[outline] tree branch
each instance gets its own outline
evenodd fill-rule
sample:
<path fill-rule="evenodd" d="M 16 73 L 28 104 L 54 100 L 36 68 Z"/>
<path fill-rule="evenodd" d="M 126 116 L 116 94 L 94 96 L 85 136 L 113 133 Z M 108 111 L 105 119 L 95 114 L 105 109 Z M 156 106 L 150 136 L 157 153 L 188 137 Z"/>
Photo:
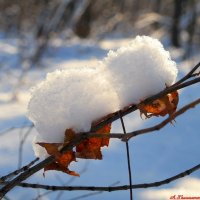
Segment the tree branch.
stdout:
<path fill-rule="evenodd" d="M 14 127 L 16 126 L 12 127 L 11 127 L 1 131 L 0 133 L 0 137 L 1 136 L 7 133 L 16 129 L 26 128 L 33 127 L 35 126 L 32 124 L 28 124 L 20 127 Z"/>
<path fill-rule="evenodd" d="M 168 94 L 169 93 L 176 91 L 181 89 L 195 84 L 199 82 L 200 82 L 200 77 L 199 77 L 189 81 L 185 82 L 178 85 L 173 85 L 158 93 L 144 100 L 143 103 L 146 104 L 150 103 L 159 98 Z M 95 126 L 93 127 L 91 131 L 95 131 L 94 132 L 108 124 L 113 122 L 119 119 L 118 112 L 118 111 L 114 113 L 109 117 Z M 137 105 L 133 104 L 125 110 L 123 110 L 121 111 L 121 115 L 124 116 L 133 112 L 137 110 Z"/>
<path fill-rule="evenodd" d="M 132 183 L 132 173 L 131 169 L 130 154 L 128 141 L 124 142 L 126 143 L 126 152 L 127 156 L 128 172 L 129 178 L 130 194 L 130 200 L 133 200 L 133 192 L 131 187 Z M 119 115 L 123 130 L 125 136 L 127 134 L 126 131 L 126 130 L 125 126 L 124 121 L 121 115 L 121 112 L 119 112 Z"/>
<path fill-rule="evenodd" d="M 22 130 L 19 133 L 20 140 L 19 144 L 20 142 L 19 147 L 19 151 L 18 155 L 19 153 L 18 158 L 18 167 L 20 170 L 22 163 L 23 150 L 24 144 L 29 135 L 33 129 L 33 127 L 29 127 L 27 131 L 26 131 L 24 135 L 23 136 L 23 131 L 22 131 L 24 129 L 20 129 Z"/>
<path fill-rule="evenodd" d="M 176 112 L 174 113 L 166 119 L 160 123 L 154 126 L 149 128 L 143 129 L 136 131 L 131 132 L 126 134 L 128 141 L 131 138 L 136 136 L 139 135 L 151 132 L 157 131 L 161 129 L 169 123 L 171 123 L 172 120 L 186 112 L 188 110 L 193 108 L 197 105 L 200 104 L 200 98 L 198 98 L 198 99 L 188 104 L 180 109 Z M 126 141 L 126 137 L 125 139 L 121 138 Z"/>
<path fill-rule="evenodd" d="M 187 74 L 185 75 L 187 76 L 185 76 L 173 85 L 178 85 L 186 80 L 191 78 L 195 76 L 198 76 L 199 74 L 200 73 L 195 73 L 194 75 L 194 73 L 200 66 L 200 62 Z"/>
<path fill-rule="evenodd" d="M 105 191 L 109 192 L 116 191 L 125 190 L 129 190 L 130 188 L 130 185 L 112 186 L 104 187 L 86 186 L 52 186 L 39 184 L 23 183 L 19 183 L 16 185 L 20 187 L 31 188 L 38 188 L 42 189 L 55 191 L 59 190 L 70 191 L 75 191 L 79 190 L 84 191 Z M 158 187 L 163 185 L 168 184 L 176 180 L 184 177 L 189 175 L 194 172 L 200 169 L 200 164 L 197 165 L 187 170 L 169 178 L 159 181 L 150 183 L 134 184 L 131 188 L 133 189 L 137 189 L 154 187 Z M 7 185 L 9 183 L 8 181 Z M 0 183 L 3 184 L 5 183 Z"/>
<path fill-rule="evenodd" d="M 8 191 L 9 191 L 17 185 L 35 173 L 43 168 L 48 164 L 49 164 L 55 160 L 54 156 L 50 156 L 36 165 L 32 167 L 11 181 L 3 187 L 0 191 L 0 199 L 2 199 Z M 143 101 L 144 104 L 150 103 L 156 99 L 157 99 L 167 94 L 172 92 L 189 86 L 197 83 L 200 82 L 200 77 L 194 79 L 189 81 L 183 82 L 188 79 L 188 75 L 187 74 L 185 79 L 183 76 L 181 83 L 179 84 L 175 84 L 156 94 L 151 97 L 150 97 Z M 111 114 L 111 117 L 109 117 L 93 127 L 91 131 L 94 132 L 98 130 L 104 126 L 110 123 L 120 118 L 119 117 L 118 112 Z M 61 154 L 71 149 L 85 139 L 89 137 L 88 134 L 82 134 L 82 137 L 77 137 L 74 139 L 66 146 L 61 150 Z M 136 105 L 132 105 L 126 109 L 121 111 L 121 116 L 124 116 L 138 109 Z M 190 72 L 192 74 L 199 66 L 200 65 L 196 65 Z"/>
<path fill-rule="evenodd" d="M 40 159 L 38 158 L 36 158 L 28 164 L 19 169 L 12 172 L 6 175 L 1 177 L 0 179 L 0 183 L 3 182 L 8 179 L 19 174 L 20 173 L 27 170 L 28 169 L 33 165 Z"/>
<path fill-rule="evenodd" d="M 190 109 L 194 108 L 196 105 L 200 104 L 200 98 L 198 98 L 198 99 L 186 105 L 180 109 L 164 120 L 160 123 L 154 126 L 147 128 L 138 130 L 131 132 L 125 134 L 127 135 L 122 134 L 122 133 L 98 134 L 91 132 L 87 133 L 79 134 L 78 133 L 79 137 L 90 138 L 94 137 L 99 138 L 112 138 L 121 139 L 122 141 L 126 141 L 132 138 L 133 137 L 143 134 L 149 133 L 160 130 L 161 129 L 169 123 L 171 123 L 171 121 L 184 113 Z"/>

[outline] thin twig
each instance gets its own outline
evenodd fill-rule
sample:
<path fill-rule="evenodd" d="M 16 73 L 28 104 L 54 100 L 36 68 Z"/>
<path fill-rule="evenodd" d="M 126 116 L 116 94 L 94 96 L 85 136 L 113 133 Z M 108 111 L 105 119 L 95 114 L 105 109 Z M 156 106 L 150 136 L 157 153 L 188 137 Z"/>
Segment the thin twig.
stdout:
<path fill-rule="evenodd" d="M 34 174 L 38 171 L 40 170 L 45 166 L 51 163 L 55 160 L 55 157 L 53 156 L 49 156 L 49 157 L 37 164 L 31 168 L 30 168 L 11 181 L 2 188 L 1 187 L 0 194 L 0 199 L 2 199 L 6 193 L 16 186 L 17 186 L 18 183 L 20 183 L 25 180 L 29 177 Z M 76 137 L 66 146 L 62 149 L 61 150 L 60 152 L 63 153 L 70 150 L 75 146 L 79 144 L 82 140 L 82 138 L 78 137 L 78 138 Z"/>
<path fill-rule="evenodd" d="M 11 189 L 21 182 L 25 180 L 32 175 L 43 168 L 46 165 L 54 161 L 54 157 L 52 156 L 49 157 L 26 171 L 22 174 L 17 177 L 10 182 L 1 189 L 0 198 L 2 194 L 3 195 L 4 195 Z M 154 131 L 159 130 L 159 128 L 163 127 L 172 120 L 170 119 L 172 118 L 168 118 L 155 127 L 153 127 L 132 132 L 133 133 L 127 133 L 126 137 L 130 138 L 135 136 L 138 135 Z M 77 144 L 84 139 L 88 138 L 95 137 L 95 134 L 93 133 L 89 134 L 79 134 L 79 138 L 70 142 L 68 146 L 65 147 L 64 151 L 70 150 L 72 148 Z M 200 103 L 200 99 L 197 99 L 197 100 L 187 105 L 178 111 L 173 115 L 175 117 L 174 118 L 182 114 L 189 109 L 193 108 L 193 107 L 199 103 Z M 109 138 L 117 138 L 122 139 L 124 138 L 124 134 L 110 134 Z M 100 134 L 96 134 L 96 137 L 109 137 L 105 134 L 104 136 L 104 134 L 98 135 Z"/>
<path fill-rule="evenodd" d="M 132 138 L 133 137 L 144 134 L 149 133 L 153 133 L 151 132 L 157 131 L 161 129 L 168 124 L 171 123 L 172 119 L 174 119 L 186 112 L 188 110 L 193 108 L 197 105 L 200 104 L 200 98 L 199 98 L 194 101 L 186 105 L 180 109 L 164 120 L 160 123 L 154 126 L 147 128 L 138 130 L 131 132 L 130 132 L 125 135 L 121 133 L 100 134 L 92 133 L 94 132 L 86 133 L 84 134 L 86 135 L 80 134 L 79 135 L 80 137 L 89 138 L 95 137 L 98 138 L 103 138 L 101 137 L 108 138 L 112 138 L 121 139 L 122 141 L 126 141 Z"/>
<path fill-rule="evenodd" d="M 0 191 L 0 199 L 9 191 L 14 187 L 41 169 L 48 164 L 49 164 L 55 160 L 55 157 L 51 156 L 50 156 L 43 161 L 21 174 L 3 187 Z M 183 88 L 197 83 L 200 82 L 200 78 L 196 78 L 192 80 L 182 83 L 178 85 L 174 85 L 170 87 L 169 87 L 157 94 L 143 101 L 143 103 L 150 103 L 156 99 L 167 94 L 172 92 Z M 92 131 L 94 131 L 98 130 L 104 126 L 118 119 L 119 119 L 118 112 L 117 112 L 113 114 L 113 115 L 92 128 Z M 74 139 L 66 146 L 61 150 L 61 153 L 63 153 L 71 149 L 82 141 L 82 140 L 88 138 L 86 137 L 88 136 L 83 134 L 84 137 L 78 138 L 77 137 Z M 122 111 L 122 114 L 120 115 L 124 116 L 138 109 L 136 105 L 132 105 L 134 106 L 131 106 L 127 109 Z"/>
<path fill-rule="evenodd" d="M 200 82 L 200 77 L 199 77 L 189 81 L 185 82 L 178 85 L 174 85 L 170 87 L 169 87 L 162 91 L 144 100 L 143 103 L 146 104 L 150 103 L 159 98 L 170 93 L 184 88 L 195 84 L 199 82 Z M 114 113 L 109 117 L 100 123 L 94 126 L 91 131 L 95 131 L 94 132 L 108 124 L 113 122 L 119 119 L 118 112 L 118 111 Z M 133 105 L 131 106 L 125 110 L 122 110 L 121 115 L 124 116 L 133 112 L 137 110 L 138 109 L 137 105 Z"/>
<path fill-rule="evenodd" d="M 95 191 L 97 192 L 92 192 L 82 195 L 69 199 L 70 200 L 77 200 L 89 197 L 97 195 L 102 193 L 104 191 Z"/>
<path fill-rule="evenodd" d="M 6 200 L 12 200 L 6 196 L 3 198 Z"/>
<path fill-rule="evenodd" d="M 26 131 L 24 135 L 21 130 L 19 134 L 20 136 L 21 137 L 23 138 L 20 138 L 19 150 L 18 157 L 18 168 L 21 168 L 22 162 L 23 150 L 24 144 L 29 135 L 33 128 L 34 127 L 29 127 L 27 131 Z"/>
<path fill-rule="evenodd" d="M 7 133 L 16 129 L 26 128 L 30 127 L 34 127 L 34 125 L 32 124 L 27 124 L 29 125 L 25 125 L 21 127 L 16 127 L 14 126 L 7 129 L 3 130 L 0 132 L 0 136 L 1 136 Z"/>
<path fill-rule="evenodd" d="M 200 71 L 198 72 L 193 74 L 192 77 L 200 76 Z"/>
<path fill-rule="evenodd" d="M 154 126 L 149 128 L 143 129 L 136 131 L 130 132 L 132 133 L 127 133 L 127 139 L 129 139 L 136 136 L 143 134 L 152 132 L 157 131 L 161 129 L 169 123 L 171 123 L 172 120 L 186 112 L 188 110 L 193 108 L 197 105 L 200 104 L 200 98 L 198 98 L 198 99 L 188 104 L 180 109 L 176 112 L 160 123 Z"/>
<path fill-rule="evenodd" d="M 124 142 L 126 143 L 126 152 L 127 156 L 128 170 L 129 179 L 130 191 L 130 200 L 133 200 L 133 192 L 131 187 L 132 185 L 132 180 L 131 165 L 130 161 L 129 146 L 128 141 Z M 119 110 L 119 115 L 121 123 L 123 130 L 125 136 L 126 134 L 126 130 L 125 126 L 124 121 L 121 115 L 121 113 Z"/>
<path fill-rule="evenodd" d="M 68 181 L 64 183 L 62 179 L 58 176 L 56 176 L 56 177 L 62 185 L 68 185 L 72 183 L 75 179 L 75 177 L 70 177 Z M 38 197 L 33 199 L 34 200 L 40 200 L 42 197 L 47 195 L 51 193 L 52 192 L 54 191 L 48 191 L 42 194 L 38 195 Z M 86 163 L 83 167 L 78 173 L 81 174 L 85 173 L 87 171 L 87 167 L 88 163 Z M 61 195 L 62 194 L 58 194 L 56 198 L 57 199 L 59 199 Z"/>
<path fill-rule="evenodd" d="M 92 192 L 82 195 L 69 199 L 70 200 L 77 200 L 88 197 L 100 194 L 104 192 L 105 191 L 95 191 L 97 192 Z M 118 181 L 114 183 L 109 186 L 114 186 L 118 184 L 119 183 L 121 182 Z"/>
<path fill-rule="evenodd" d="M 199 63 L 194 67 L 193 67 L 191 71 L 185 76 L 173 85 L 179 85 L 179 84 L 184 82 L 186 80 L 191 78 L 192 77 L 196 76 L 197 75 L 193 73 L 200 67 L 200 63 Z"/>
<path fill-rule="evenodd" d="M 18 183 L 17 186 L 27 188 L 32 188 L 36 189 L 38 188 L 42 189 L 55 191 L 59 190 L 70 191 L 79 191 L 77 190 L 84 191 L 105 191 L 109 192 L 116 191 L 125 190 L 129 190 L 131 186 L 127 185 L 115 186 L 102 187 L 88 186 L 53 186 L 40 184 L 22 183 Z M 163 185 L 168 184 L 176 180 L 184 177 L 189 175 L 194 172 L 200 169 L 200 164 L 197 165 L 187 170 L 169 178 L 160 181 L 149 183 L 145 183 L 132 185 L 132 189 L 137 189 L 154 187 L 158 187 Z M 4 184 L 6 183 L 2 183 L 0 184 Z"/>
<path fill-rule="evenodd" d="M 12 172 L 7 175 L 1 177 L 0 179 L 0 183 L 3 182 L 8 179 L 19 174 L 20 173 L 26 171 L 28 169 L 33 165 L 40 159 L 38 158 L 36 158 L 28 164 L 19 169 Z"/>

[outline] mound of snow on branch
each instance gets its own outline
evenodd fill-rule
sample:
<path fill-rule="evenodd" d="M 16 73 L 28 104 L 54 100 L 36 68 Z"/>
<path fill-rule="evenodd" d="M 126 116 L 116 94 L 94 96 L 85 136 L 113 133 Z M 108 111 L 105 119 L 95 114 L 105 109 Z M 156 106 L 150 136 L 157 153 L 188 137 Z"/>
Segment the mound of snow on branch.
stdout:
<path fill-rule="evenodd" d="M 135 40 L 131 41 L 128 45 L 120 48 L 116 51 L 110 51 L 107 56 L 104 60 L 105 70 L 109 73 L 107 78 L 117 93 L 120 103 L 120 109 L 133 103 L 139 103 L 140 101 L 161 91 L 168 86 L 172 85 L 175 81 L 177 73 L 176 63 L 172 61 L 170 55 L 168 51 L 164 50 L 163 46 L 158 40 L 145 36 L 137 36 Z"/>
<path fill-rule="evenodd" d="M 176 65 L 170 58 L 169 52 L 165 51 L 162 45 L 158 40 L 145 36 L 138 36 L 127 45 L 120 48 L 116 51 L 110 51 L 107 56 L 96 68 L 82 67 L 53 72 L 48 74 L 46 79 L 32 90 L 32 97 L 29 103 L 28 110 L 28 115 L 35 125 L 39 135 L 36 141 L 40 142 L 42 141 L 51 143 L 59 142 L 63 142 L 65 130 L 71 128 L 78 132 L 90 131 L 92 122 L 133 103 L 138 103 L 142 100 L 160 91 L 174 83 L 177 75 L 177 70 Z M 37 155 L 37 147 L 35 151 Z"/>
<path fill-rule="evenodd" d="M 48 74 L 46 79 L 33 89 L 32 93 L 32 97 L 29 104 L 29 116 L 41 136 L 48 142 L 63 142 L 64 137 L 64 133 L 67 128 L 72 128 L 76 132 L 90 131 L 92 122 L 102 117 L 119 109 L 118 104 L 117 95 L 103 76 L 101 71 L 94 68 L 73 68 L 75 69 L 63 70 L 57 70 L 54 72 Z"/>

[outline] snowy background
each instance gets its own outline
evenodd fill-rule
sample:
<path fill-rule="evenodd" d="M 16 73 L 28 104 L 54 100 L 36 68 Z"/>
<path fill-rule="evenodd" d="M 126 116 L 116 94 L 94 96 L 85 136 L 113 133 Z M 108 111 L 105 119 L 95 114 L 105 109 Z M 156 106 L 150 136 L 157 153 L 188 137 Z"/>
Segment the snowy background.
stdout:
<path fill-rule="evenodd" d="M 1 30 L 0 35 L 0 152 L 1 159 L 0 163 L 1 175 L 4 175 L 27 163 L 35 158 L 32 146 L 32 139 L 36 134 L 36 130 L 26 116 L 27 112 L 27 107 L 30 97 L 30 88 L 44 79 L 47 73 L 59 69 L 64 69 L 69 67 L 86 66 L 93 66 L 99 60 L 106 56 L 107 52 L 111 49 L 116 49 L 128 43 L 137 33 L 128 35 L 121 32 L 116 34 L 110 33 L 101 40 L 94 38 L 80 39 L 75 36 L 66 39 L 61 36 L 54 38 L 49 42 L 48 47 L 39 62 L 35 67 L 27 68 L 28 63 L 27 60 L 21 62 L 22 53 L 19 48 L 21 44 L 21 38 L 17 36 L 7 34 Z M 165 128 L 158 132 L 136 137 L 129 142 L 130 148 L 133 183 L 145 183 L 157 181 L 167 178 L 194 166 L 200 163 L 199 152 L 199 123 L 200 105 L 178 118 L 174 126 L 169 124 Z M 128 177 L 125 144 L 114 138 L 110 144 L 109 148 L 103 148 L 103 160 L 99 161 L 85 160 L 80 160 L 76 163 L 72 163 L 71 168 L 80 173 L 80 178 L 68 176 L 59 172 L 47 172 L 44 179 L 41 171 L 30 178 L 26 182 L 56 185 L 83 185 L 99 186 L 120 185 L 128 184 Z M 16 200 L 25 198 L 32 199 L 64 199 L 91 199 L 95 200 L 102 199 L 114 199 L 118 200 L 125 199 L 129 199 L 129 191 L 107 192 L 82 192 L 78 191 L 68 192 L 50 192 L 42 190 L 26 189 L 17 187 L 7 194 L 7 198 Z M 173 195 L 200 196 L 200 172 L 198 171 L 187 177 L 176 181 L 172 183 L 158 188 L 148 189 L 139 189 L 133 191 L 135 199 L 148 200 L 167 200 Z M 193 66 L 199 62 L 199 51 L 198 47 L 193 55 L 183 60 L 184 48 L 176 48 L 170 43 L 169 34 L 163 34 L 162 29 L 158 32 L 150 32 L 149 34 L 156 38 L 160 39 L 166 49 L 170 51 L 172 58 L 177 62 L 179 70 L 179 78 L 189 71 Z M 138 111 L 125 117 L 125 124 L 128 131 L 136 130 L 141 128 L 148 127 L 164 119 L 162 118 L 154 118 L 146 120 L 141 120 Z M 180 101 L 178 108 L 192 101 L 199 97 L 200 89 L 198 84 L 180 91 Z M 28 45 L 26 54 L 29 54 L 34 48 L 32 38 L 26 36 Z M 111 132 L 122 132 L 120 123 L 118 121 L 113 124 Z M 183 25 L 190 19 L 186 14 L 183 19 Z M 140 34 L 147 34 L 141 27 Z M 184 39 L 185 32 L 181 35 Z"/>

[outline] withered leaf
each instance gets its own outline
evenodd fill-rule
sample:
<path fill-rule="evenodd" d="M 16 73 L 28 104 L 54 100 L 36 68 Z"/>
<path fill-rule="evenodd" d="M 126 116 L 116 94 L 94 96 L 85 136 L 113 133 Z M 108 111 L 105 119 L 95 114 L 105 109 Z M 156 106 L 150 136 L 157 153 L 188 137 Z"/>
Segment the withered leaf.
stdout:
<path fill-rule="evenodd" d="M 74 176 L 78 176 L 80 175 L 73 171 L 70 171 L 68 168 L 69 164 L 73 161 L 76 161 L 75 156 L 75 152 L 71 150 L 72 151 L 68 151 L 62 154 L 59 150 L 62 148 L 63 144 L 61 143 L 37 143 L 41 146 L 44 147 L 49 155 L 55 156 L 55 162 L 52 163 L 44 167 L 44 172 L 48 170 L 54 170 L 61 171 Z"/>
<path fill-rule="evenodd" d="M 58 163 L 54 162 L 44 167 L 44 171 L 43 176 L 45 172 L 49 170 L 52 170 L 61 171 L 70 175 L 75 176 L 81 176 L 79 174 L 75 172 L 70 170 L 67 168 L 63 166 L 60 166 Z"/>
<path fill-rule="evenodd" d="M 58 150 L 60 146 L 60 148 L 62 147 L 62 143 L 50 143 L 38 142 L 40 143 L 36 143 L 38 144 L 42 147 L 44 147 L 48 154 L 51 155 L 55 156 L 56 158 L 60 156 L 61 154 Z"/>
<path fill-rule="evenodd" d="M 176 111 L 177 105 L 179 100 L 178 93 L 177 91 L 170 93 L 160 98 L 155 100 L 151 103 L 147 104 L 145 104 L 141 102 L 138 106 L 138 107 L 140 111 L 141 115 L 143 114 L 148 118 L 152 116 L 164 116 L 167 114 L 171 115 L 170 116 Z"/>
<path fill-rule="evenodd" d="M 65 153 L 61 153 L 60 150 L 66 145 L 74 139 L 76 133 L 71 129 L 66 129 L 65 134 L 64 142 L 62 143 L 37 143 L 41 146 L 46 149 L 47 153 L 56 157 L 55 162 L 52 163 L 44 167 L 44 172 L 50 170 L 52 170 L 61 171 L 70 175 L 76 176 L 80 176 L 77 173 L 68 169 L 69 164 L 73 161 L 76 161 L 76 157 L 80 158 L 89 159 L 102 159 L 101 147 L 110 145 L 109 144 L 109 138 L 90 138 L 86 139 L 76 146 L 76 153 L 72 150 Z M 109 134 L 111 129 L 111 124 L 109 124 L 95 132 L 98 134 Z M 97 121 L 92 124 L 92 126 L 94 126 L 101 122 L 105 118 L 101 118 L 103 119 Z M 104 117 L 107 118 L 108 116 Z"/>
<path fill-rule="evenodd" d="M 80 158 L 89 159 L 97 159 L 101 160 L 102 158 L 101 147 L 110 145 L 109 144 L 109 138 L 89 138 L 85 140 L 78 145 L 76 147 L 76 157 Z M 98 134 L 109 134 L 111 129 L 111 124 L 109 124 L 105 126 L 97 131 L 95 132 Z"/>

